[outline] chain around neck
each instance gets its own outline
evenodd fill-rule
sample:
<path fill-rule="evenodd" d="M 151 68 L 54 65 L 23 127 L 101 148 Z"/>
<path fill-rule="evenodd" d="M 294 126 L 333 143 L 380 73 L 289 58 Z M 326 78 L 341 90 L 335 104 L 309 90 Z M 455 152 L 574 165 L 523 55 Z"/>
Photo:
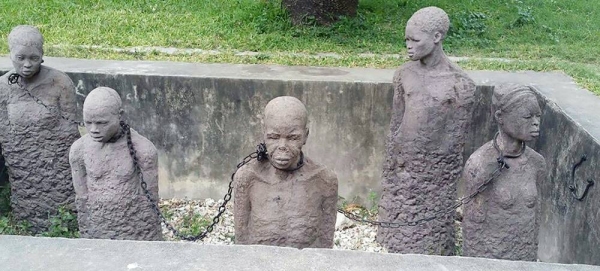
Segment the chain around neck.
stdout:
<path fill-rule="evenodd" d="M 497 139 L 500 133 L 501 132 L 497 132 L 494 137 L 493 140 L 493 145 L 495 149 L 499 152 L 500 158 L 517 158 L 521 156 L 525 151 L 526 147 L 525 143 L 522 140 L 521 143 L 521 147 L 518 153 L 513 155 L 508 155 L 504 154 L 502 150 L 500 148 L 497 142 Z"/>
<path fill-rule="evenodd" d="M 305 163 L 304 160 L 304 156 L 302 151 L 300 154 L 300 158 L 295 168 L 289 169 L 278 169 L 289 173 L 290 173 L 295 171 L 303 167 Z M 273 164 L 269 161 L 273 167 L 274 166 L 276 168 Z"/>

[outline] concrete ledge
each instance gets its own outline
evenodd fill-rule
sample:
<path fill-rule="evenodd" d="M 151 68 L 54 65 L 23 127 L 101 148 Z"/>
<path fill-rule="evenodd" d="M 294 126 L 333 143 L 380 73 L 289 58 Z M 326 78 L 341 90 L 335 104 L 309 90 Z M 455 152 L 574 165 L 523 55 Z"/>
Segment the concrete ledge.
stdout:
<path fill-rule="evenodd" d="M 418 255 L 385 254 L 337 250 L 315 249 L 296 250 L 298 249 L 261 246 L 223 246 L 176 242 L 146 242 L 28 237 L 12 236 L 0 236 L 0 270 L 23 271 L 43 270 L 45 271 L 114 270 L 229 270 L 361 270 L 452 271 L 502 271 L 517 270 L 540 271 L 587 271 L 600 270 L 600 267 L 584 265 L 571 265 L 525 262 L 459 257 L 450 257 Z"/>

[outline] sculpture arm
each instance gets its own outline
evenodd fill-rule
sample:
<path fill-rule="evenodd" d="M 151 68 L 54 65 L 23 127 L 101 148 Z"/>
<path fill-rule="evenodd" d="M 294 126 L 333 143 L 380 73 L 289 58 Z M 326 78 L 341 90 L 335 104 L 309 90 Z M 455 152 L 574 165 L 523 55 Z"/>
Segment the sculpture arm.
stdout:
<path fill-rule="evenodd" d="M 402 122 L 405 110 L 404 89 L 402 84 L 401 77 L 402 70 L 400 68 L 395 74 L 393 80 L 393 86 L 394 90 L 393 99 L 391 120 L 390 131 L 390 136 L 393 137 L 397 132 Z"/>
<path fill-rule="evenodd" d="M 324 197 L 322 205 L 323 215 L 323 223 L 321 223 L 320 234 L 320 247 L 332 248 L 334 243 L 335 226 L 337 215 L 338 187 L 338 182 L 337 178 L 333 172 L 330 173 L 325 182 L 327 186 L 322 190 L 326 191 Z"/>
<path fill-rule="evenodd" d="M 69 154 L 69 159 L 72 175 L 73 185 L 76 196 L 75 204 L 78 212 L 77 217 L 78 217 L 79 231 L 84 238 L 87 230 L 87 202 L 88 198 L 87 175 L 83 158 L 82 145 L 81 139 L 75 142 L 71 147 Z"/>
<path fill-rule="evenodd" d="M 537 198 L 536 196 L 535 223 L 536 229 L 539 229 L 539 226 L 541 222 L 541 203 L 542 205 L 541 197 L 542 195 L 541 188 L 544 182 L 547 180 L 548 176 L 547 164 L 544 158 L 540 155 L 541 162 L 540 163 L 542 166 L 539 168 L 536 181 L 536 186 Z"/>
<path fill-rule="evenodd" d="M 454 85 L 454 90 L 457 95 L 457 108 L 456 113 L 458 114 L 457 118 L 460 124 L 461 133 L 468 134 L 473 121 L 474 103 L 474 97 L 476 89 L 475 83 L 469 78 L 464 75 L 464 77 L 460 77 L 459 81 Z"/>
<path fill-rule="evenodd" d="M 249 240 L 248 231 L 248 226 L 251 209 L 250 195 L 251 181 L 249 174 L 247 174 L 244 166 L 238 170 L 234 177 L 234 219 L 235 241 L 236 244 L 248 244 Z"/>
<path fill-rule="evenodd" d="M 62 115 L 70 120 L 76 120 L 77 103 L 75 94 L 76 90 L 74 85 L 70 78 L 64 75 L 65 78 L 61 80 L 61 86 L 59 98 L 59 105 Z M 72 122 L 68 124 L 73 125 Z"/>
<path fill-rule="evenodd" d="M 158 153 L 156 148 L 150 141 L 136 133 L 132 132 L 132 137 L 137 138 L 137 140 L 134 140 L 134 147 L 138 155 L 138 160 L 140 169 L 141 169 L 143 178 L 147 185 L 147 188 L 150 193 L 152 198 L 154 202 L 158 203 L 159 197 L 158 172 Z"/>
<path fill-rule="evenodd" d="M 475 160 L 477 160 L 474 153 L 467 161 L 463 170 L 461 174 L 460 180 L 464 185 L 464 196 L 468 196 L 475 192 L 480 185 L 485 181 L 480 168 L 477 164 Z M 467 220 L 471 220 L 477 223 L 482 223 L 485 219 L 484 200 L 482 195 L 478 195 L 480 196 L 475 197 L 471 202 L 467 203 L 463 206 L 463 215 Z"/>

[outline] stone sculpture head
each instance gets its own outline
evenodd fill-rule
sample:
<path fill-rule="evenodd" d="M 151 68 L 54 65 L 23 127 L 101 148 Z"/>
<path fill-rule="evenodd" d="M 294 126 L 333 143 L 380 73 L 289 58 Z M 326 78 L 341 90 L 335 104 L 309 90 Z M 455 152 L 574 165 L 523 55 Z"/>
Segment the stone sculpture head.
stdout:
<path fill-rule="evenodd" d="M 450 23 L 449 18 L 445 11 L 436 7 L 426 7 L 415 12 L 407 22 L 405 33 L 405 39 L 408 55 L 411 61 L 416 61 L 421 60 L 430 56 L 441 50 L 442 43 L 448 31 Z"/>
<path fill-rule="evenodd" d="M 500 133 L 502 133 L 520 141 L 530 141 L 539 136 L 539 131 L 541 111 L 537 98 L 535 94 L 530 87 L 521 85 L 506 85 L 495 88 L 492 103 L 492 108 L 494 117 L 498 124 Z"/>
<path fill-rule="evenodd" d="M 264 141 L 267 147 L 270 162 L 276 169 L 287 170 L 296 168 L 301 158 L 302 147 L 306 142 L 309 132 L 307 125 L 308 119 L 307 111 L 303 103 L 296 98 L 288 96 L 282 96 L 271 100 L 266 106 L 264 110 Z"/>
<path fill-rule="evenodd" d="M 90 92 L 86 98 L 83 107 L 83 116 L 84 122 L 89 134 L 94 141 L 106 143 L 121 131 L 120 122 L 123 112 L 121 99 L 118 93 L 113 89 L 106 87 L 98 87 Z"/>
<path fill-rule="evenodd" d="M 15 69 L 16 73 L 25 78 L 30 78 L 36 75 L 39 71 L 41 66 L 43 54 L 43 37 L 39 30 L 33 26 L 21 25 L 14 28 L 13 29 L 8 36 L 8 43 L 12 62 Z"/>

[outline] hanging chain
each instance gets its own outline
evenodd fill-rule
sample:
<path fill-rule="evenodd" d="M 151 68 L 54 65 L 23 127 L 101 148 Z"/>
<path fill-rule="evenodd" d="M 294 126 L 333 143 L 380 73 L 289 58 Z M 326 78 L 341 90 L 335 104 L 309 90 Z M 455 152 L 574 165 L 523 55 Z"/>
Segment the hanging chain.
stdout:
<path fill-rule="evenodd" d="M 259 144 L 256 151 L 247 156 L 237 165 L 236 172 L 232 173 L 230 181 L 228 185 L 228 190 L 223 199 L 223 203 L 219 206 L 217 214 L 213 217 L 212 222 L 204 231 L 196 235 L 183 235 L 180 231 L 176 229 L 169 223 L 161 212 L 156 201 L 155 202 L 147 188 L 147 184 L 144 179 L 142 171 L 140 167 L 136 151 L 133 146 L 131 135 L 131 131 L 129 125 L 122 121 L 121 126 L 126 135 L 127 145 L 133 161 L 134 168 L 136 171 L 140 180 L 140 184 L 143 191 L 153 210 L 162 222 L 174 235 L 182 240 L 193 241 L 203 240 L 208 234 L 212 232 L 214 228 L 220 221 L 222 215 L 226 210 L 227 203 L 231 200 L 233 189 L 234 176 L 238 169 L 245 165 L 254 159 L 256 159 L 260 161 L 266 158 L 266 148 L 263 144 Z"/>
<path fill-rule="evenodd" d="M 496 133 L 493 140 L 493 147 L 499 152 L 499 156 L 497 159 L 498 167 L 492 172 L 491 176 L 478 186 L 476 190 L 467 196 L 464 197 L 457 200 L 456 203 L 445 209 L 436 212 L 432 215 L 422 218 L 410 221 L 396 222 L 378 221 L 366 219 L 351 212 L 338 208 L 338 211 L 348 218 L 352 220 L 377 226 L 384 228 L 396 228 L 408 226 L 416 226 L 422 223 L 438 219 L 444 215 L 454 212 L 459 207 L 470 202 L 487 188 L 490 183 L 501 174 L 504 169 L 510 169 L 509 165 L 506 163 L 505 158 L 516 158 L 520 156 L 524 153 L 526 147 L 524 143 L 522 142 L 519 153 L 515 155 L 505 155 L 500 149 L 497 143 L 497 138 L 500 133 Z"/>
<path fill-rule="evenodd" d="M 53 112 L 53 110 L 48 106 L 40 99 L 32 94 L 25 86 L 21 84 L 19 78 L 23 78 L 17 73 L 13 73 L 9 75 L 8 80 L 8 84 L 10 85 L 17 84 L 19 87 L 21 89 L 38 104 L 41 105 L 46 108 L 49 112 Z M 85 126 L 84 123 L 79 121 L 73 120 L 64 116 L 61 112 L 57 112 L 57 115 L 68 122 L 75 124 L 79 126 Z"/>
<path fill-rule="evenodd" d="M 357 215 L 339 208 L 338 211 L 348 218 L 352 220 L 386 228 L 396 228 L 408 226 L 416 226 L 422 223 L 438 219 L 444 215 L 455 211 L 459 207 L 471 201 L 479 194 L 483 192 L 492 181 L 500 175 L 503 169 L 508 169 L 508 166 L 503 158 L 498 158 L 499 165 L 489 178 L 484 181 L 473 193 L 458 200 L 456 203 L 449 207 L 440 211 L 435 212 L 433 215 L 411 221 L 397 222 L 390 222 L 369 220 Z"/>

